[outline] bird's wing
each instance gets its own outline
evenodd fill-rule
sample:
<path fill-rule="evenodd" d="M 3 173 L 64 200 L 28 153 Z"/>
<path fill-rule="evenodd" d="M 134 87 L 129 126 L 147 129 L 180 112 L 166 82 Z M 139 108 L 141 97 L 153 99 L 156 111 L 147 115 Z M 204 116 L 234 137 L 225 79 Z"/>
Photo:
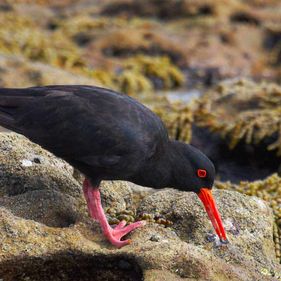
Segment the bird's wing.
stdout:
<path fill-rule="evenodd" d="M 105 89 L 87 86 L 51 86 L 22 89 L 0 90 L 0 124 L 1 122 L 1 112 L 11 118 L 10 128 L 23 134 L 55 154 L 65 159 L 70 159 L 90 165 L 103 166 L 111 166 L 117 164 L 121 158 L 133 154 L 140 159 L 148 157 L 154 153 L 156 142 L 160 140 L 158 135 L 166 137 L 166 131 L 161 121 L 147 108 L 128 97 Z"/>

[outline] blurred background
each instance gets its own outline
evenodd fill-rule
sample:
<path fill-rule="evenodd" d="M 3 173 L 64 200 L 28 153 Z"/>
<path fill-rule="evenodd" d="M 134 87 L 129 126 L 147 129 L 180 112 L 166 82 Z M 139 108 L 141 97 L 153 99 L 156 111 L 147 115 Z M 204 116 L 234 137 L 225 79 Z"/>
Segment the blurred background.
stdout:
<path fill-rule="evenodd" d="M 147 105 L 163 119 L 172 138 L 191 143 L 203 150 L 213 161 L 217 169 L 217 188 L 234 189 L 249 195 L 256 195 L 270 202 L 276 217 L 275 233 L 276 253 L 280 259 L 281 195 L 280 163 L 281 143 L 281 0 L 172 0 L 168 1 L 154 0 L 80 0 L 44 0 L 32 1 L 24 0 L 6 1 L 0 0 L 0 87 L 22 87 L 53 84 L 83 84 L 104 86 L 130 95 Z"/>

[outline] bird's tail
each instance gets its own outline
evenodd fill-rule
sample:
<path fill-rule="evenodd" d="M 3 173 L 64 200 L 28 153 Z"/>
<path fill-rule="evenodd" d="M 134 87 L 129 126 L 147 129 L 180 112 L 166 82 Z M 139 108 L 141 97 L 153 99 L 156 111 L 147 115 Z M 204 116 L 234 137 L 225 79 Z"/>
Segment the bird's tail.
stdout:
<path fill-rule="evenodd" d="M 0 89 L 0 125 L 6 128 L 20 133 L 21 129 L 16 126 L 16 120 L 17 114 L 22 106 L 29 102 L 32 97 L 31 95 L 27 95 L 22 91 L 23 89 L 1 88 Z"/>

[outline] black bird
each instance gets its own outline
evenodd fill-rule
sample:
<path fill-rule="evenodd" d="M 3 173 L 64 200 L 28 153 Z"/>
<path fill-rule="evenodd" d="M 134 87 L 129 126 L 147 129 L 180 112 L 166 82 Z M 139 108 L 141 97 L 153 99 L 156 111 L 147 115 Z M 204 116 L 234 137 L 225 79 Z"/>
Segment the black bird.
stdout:
<path fill-rule="evenodd" d="M 115 228 L 111 228 L 108 223 L 102 207 L 98 188 L 102 180 L 125 180 L 141 185 L 156 188 L 172 187 L 184 191 L 193 191 L 199 196 L 221 241 L 227 241 L 226 234 L 218 211 L 211 193 L 215 172 L 212 162 L 202 153 L 191 145 L 169 139 L 166 128 L 160 118 L 146 107 L 129 96 L 110 90 L 93 86 L 65 85 L 52 85 L 54 86 L 35 87 L 19 89 L 7 88 L 0 88 L 0 125 L 23 135 L 68 162 L 83 173 L 86 177 L 83 186 L 83 190 L 91 217 L 99 221 L 104 234 L 114 246 L 121 247 L 131 242 L 128 240 L 121 240 L 122 236 L 145 224 L 141 221 L 126 226 L 126 221 L 120 222 Z"/>

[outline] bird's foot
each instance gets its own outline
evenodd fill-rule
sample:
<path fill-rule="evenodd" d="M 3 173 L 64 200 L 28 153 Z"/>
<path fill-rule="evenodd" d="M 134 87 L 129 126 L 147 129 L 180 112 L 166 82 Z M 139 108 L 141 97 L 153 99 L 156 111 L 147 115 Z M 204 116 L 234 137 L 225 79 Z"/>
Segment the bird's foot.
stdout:
<path fill-rule="evenodd" d="M 86 179 L 83 184 L 83 189 L 86 200 L 88 207 L 89 212 L 92 218 L 99 221 L 100 225 L 105 236 L 112 244 L 119 248 L 120 248 L 131 243 L 131 239 L 125 240 L 121 240 L 121 238 L 135 229 L 144 225 L 145 225 L 145 221 L 139 221 L 126 226 L 126 221 L 122 221 L 114 228 L 111 227 L 108 222 L 105 214 L 102 207 L 101 202 L 100 192 L 99 192 L 98 188 L 92 187 L 90 182 Z"/>
<path fill-rule="evenodd" d="M 105 232 L 105 235 L 110 242 L 117 247 L 120 248 L 131 243 L 131 240 L 129 239 L 125 240 L 121 240 L 121 238 L 135 229 L 139 227 L 144 226 L 146 222 L 144 221 L 139 221 L 126 226 L 126 221 L 122 221 L 114 228 L 107 229 L 109 230 Z"/>

